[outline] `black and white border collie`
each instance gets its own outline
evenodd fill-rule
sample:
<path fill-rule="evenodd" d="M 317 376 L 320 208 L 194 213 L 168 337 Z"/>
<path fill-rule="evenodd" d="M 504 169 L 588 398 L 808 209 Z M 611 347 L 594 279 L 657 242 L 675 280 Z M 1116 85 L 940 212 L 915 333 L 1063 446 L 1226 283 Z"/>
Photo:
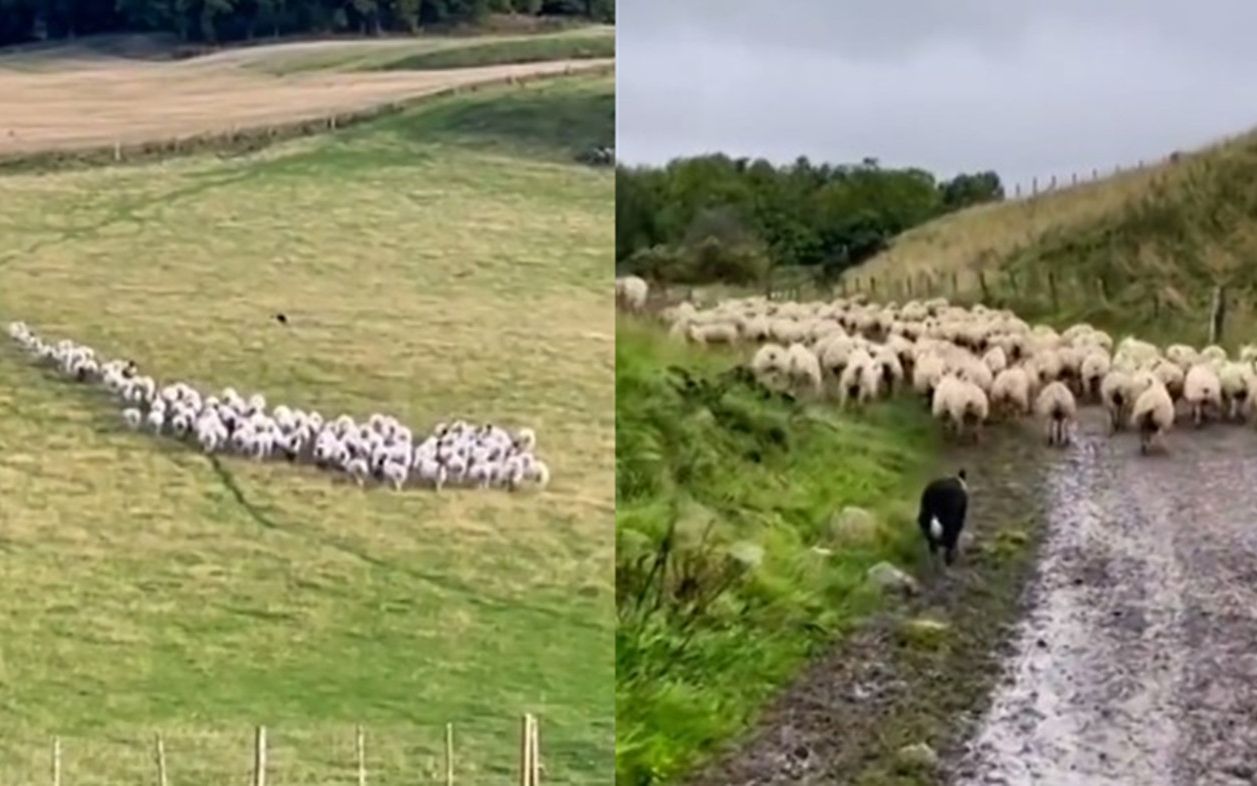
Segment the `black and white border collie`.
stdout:
<path fill-rule="evenodd" d="M 954 562 L 958 541 L 964 526 L 968 503 L 968 493 L 965 469 L 960 469 L 956 476 L 936 479 L 926 486 L 922 494 L 918 519 L 918 524 L 925 539 L 932 559 L 942 547 L 945 564 L 949 566 Z"/>

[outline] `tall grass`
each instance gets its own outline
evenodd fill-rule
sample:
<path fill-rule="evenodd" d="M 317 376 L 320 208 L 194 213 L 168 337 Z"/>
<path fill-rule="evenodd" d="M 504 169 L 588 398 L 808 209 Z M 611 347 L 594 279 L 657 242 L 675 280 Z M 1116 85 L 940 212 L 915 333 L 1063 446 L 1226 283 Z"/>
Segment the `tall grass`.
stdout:
<path fill-rule="evenodd" d="M 864 584 L 866 570 L 880 560 L 910 561 L 917 545 L 910 504 L 901 503 L 906 482 L 917 480 L 938 445 L 927 416 L 914 402 L 898 401 L 876 406 L 856 419 L 824 406 L 802 405 L 765 394 L 725 373 L 733 358 L 670 343 L 657 329 L 626 321 L 617 328 L 616 468 L 617 472 L 617 776 L 626 785 L 674 781 L 722 742 L 746 728 L 758 709 L 797 671 L 810 653 L 833 639 L 879 605 L 877 596 Z M 869 532 L 843 535 L 833 529 L 834 515 L 850 504 L 882 513 L 881 523 Z"/>

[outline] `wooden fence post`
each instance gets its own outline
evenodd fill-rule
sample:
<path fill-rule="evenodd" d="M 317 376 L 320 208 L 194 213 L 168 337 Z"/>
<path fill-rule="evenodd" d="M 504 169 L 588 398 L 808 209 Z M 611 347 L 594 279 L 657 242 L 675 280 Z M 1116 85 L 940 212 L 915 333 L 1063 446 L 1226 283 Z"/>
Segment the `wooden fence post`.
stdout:
<path fill-rule="evenodd" d="M 158 786 L 168 786 L 168 780 L 164 744 L 161 733 L 159 731 L 155 736 L 155 754 L 158 778 Z"/>
<path fill-rule="evenodd" d="M 266 742 L 266 728 L 260 725 L 256 728 L 255 741 L 254 770 L 253 786 L 265 786 L 266 780 L 267 759 Z"/>
<path fill-rule="evenodd" d="M 445 786 L 453 786 L 454 782 L 454 765 L 453 742 L 453 723 L 447 723 L 445 731 Z"/>
<path fill-rule="evenodd" d="M 958 275 L 956 271 L 952 271 L 950 275 L 951 281 L 951 294 L 954 296 L 959 292 L 959 286 Z"/>
<path fill-rule="evenodd" d="M 530 759 L 531 750 L 530 739 L 530 718 L 529 714 L 524 714 L 521 721 L 520 750 L 520 786 L 532 786 L 531 779 L 532 769 Z"/>
<path fill-rule="evenodd" d="M 365 739 L 364 731 L 362 725 L 357 725 L 355 732 L 355 746 L 357 766 L 357 776 L 358 786 L 366 786 Z"/>
<path fill-rule="evenodd" d="M 53 786 L 61 786 L 62 758 L 61 741 L 59 737 L 53 737 L 52 764 L 52 774 Z"/>
<path fill-rule="evenodd" d="M 984 270 L 978 270 L 978 279 L 984 303 L 990 303 L 990 296 Z"/>
<path fill-rule="evenodd" d="M 530 740 L 531 752 L 530 757 L 532 769 L 532 782 L 531 786 L 540 786 L 540 771 L 541 767 L 539 749 L 539 725 L 536 716 L 530 715 L 530 725 L 531 729 Z"/>
<path fill-rule="evenodd" d="M 1049 290 L 1054 312 L 1059 312 L 1060 307 L 1059 302 L 1056 283 L 1056 279 L 1054 271 L 1050 270 L 1048 272 L 1048 278 Z"/>
<path fill-rule="evenodd" d="M 1209 344 L 1217 344 L 1221 342 L 1223 335 L 1226 307 L 1225 286 L 1219 285 L 1214 289 L 1209 330 Z"/>
<path fill-rule="evenodd" d="M 1031 193 L 1032 196 L 1036 196 L 1038 192 L 1038 185 L 1037 176 L 1033 177 L 1032 176 Z"/>

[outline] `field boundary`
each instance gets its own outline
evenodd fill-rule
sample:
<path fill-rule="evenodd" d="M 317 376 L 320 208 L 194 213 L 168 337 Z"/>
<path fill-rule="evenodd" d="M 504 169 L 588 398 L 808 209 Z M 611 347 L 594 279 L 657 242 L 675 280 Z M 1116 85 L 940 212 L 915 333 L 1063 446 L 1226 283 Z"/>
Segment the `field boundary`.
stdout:
<path fill-rule="evenodd" d="M 512 766 L 519 786 L 540 786 L 541 776 L 545 769 L 542 765 L 538 717 L 532 713 L 522 713 L 519 724 L 518 759 Z M 252 744 L 248 751 L 247 769 L 250 786 L 266 786 L 271 776 L 278 775 L 271 754 L 280 749 L 268 742 L 268 726 L 259 724 L 252 728 Z M 426 781 L 451 786 L 456 783 L 475 784 L 483 781 L 456 776 L 459 770 L 455 746 L 455 723 L 443 723 L 443 742 L 439 764 L 439 779 Z M 177 769 L 177 761 L 167 748 L 167 737 L 159 730 L 151 736 L 151 765 L 154 782 L 160 786 L 169 786 L 171 769 Z M 367 730 L 361 723 L 353 727 L 353 760 L 343 762 L 343 767 L 352 768 L 357 786 L 368 786 L 372 769 L 367 747 Z M 66 776 L 64 761 L 73 752 L 61 736 L 53 736 L 50 741 L 49 758 L 49 783 L 53 786 L 73 786 L 73 781 Z"/>
<path fill-rule="evenodd" d="M 544 80 L 554 80 L 578 76 L 599 76 L 614 74 L 614 61 L 591 60 L 588 64 L 570 65 L 561 72 L 490 78 L 469 84 L 445 88 L 404 99 L 387 101 L 365 109 L 335 112 L 285 123 L 234 128 L 225 132 L 213 132 L 163 138 L 136 143 L 88 146 L 80 148 L 17 153 L 0 156 L 0 174 L 48 173 L 128 164 L 147 163 L 213 152 L 222 157 L 242 156 L 257 152 L 277 143 L 330 132 L 400 113 L 421 104 L 483 89 L 507 86 L 522 86 Z"/>

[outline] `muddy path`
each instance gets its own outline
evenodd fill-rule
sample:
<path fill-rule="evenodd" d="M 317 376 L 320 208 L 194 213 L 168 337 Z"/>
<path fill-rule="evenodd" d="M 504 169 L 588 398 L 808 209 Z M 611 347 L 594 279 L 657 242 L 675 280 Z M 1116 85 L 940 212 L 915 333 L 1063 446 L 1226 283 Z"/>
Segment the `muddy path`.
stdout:
<path fill-rule="evenodd" d="M 1133 436 L 1105 437 L 1097 417 L 1085 419 L 1076 444 L 1045 475 L 1047 535 L 1030 593 L 1030 607 L 1015 638 L 1015 649 L 986 716 L 951 772 L 955 786 L 978 784 L 1161 784 L 1168 785 L 1257 783 L 1257 463 L 1257 435 L 1249 428 L 1215 425 L 1197 432 L 1188 426 L 1170 435 L 1166 456 L 1140 457 Z"/>
<path fill-rule="evenodd" d="M 955 451 L 944 460 L 970 468 L 972 541 L 958 569 L 937 579 L 922 571 L 922 596 L 875 619 L 816 662 L 764 712 L 756 728 L 690 781 L 697 784 L 948 784 L 952 786 L 1164 786 L 1257 784 L 1257 460 L 1257 434 L 1249 428 L 1211 424 L 1199 432 L 1184 426 L 1169 436 L 1166 455 L 1141 457 L 1135 435 L 1107 436 L 1101 412 L 1086 409 L 1069 449 L 1050 450 L 1030 427 L 997 433 L 979 450 Z M 922 616 L 944 620 L 951 627 L 944 646 L 924 649 L 899 635 L 903 621 Z M 903 745 L 928 743 L 942 759 L 936 769 L 905 768 L 897 755 Z"/>

